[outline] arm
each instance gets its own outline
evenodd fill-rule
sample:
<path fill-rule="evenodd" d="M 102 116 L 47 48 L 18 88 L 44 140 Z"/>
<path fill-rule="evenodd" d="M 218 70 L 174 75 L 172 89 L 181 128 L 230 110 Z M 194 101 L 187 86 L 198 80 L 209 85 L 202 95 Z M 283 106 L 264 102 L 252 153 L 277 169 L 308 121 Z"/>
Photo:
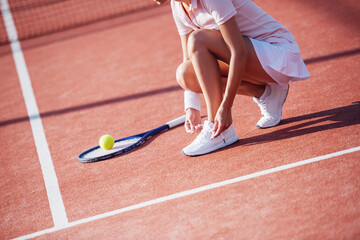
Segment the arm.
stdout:
<path fill-rule="evenodd" d="M 229 64 L 229 68 L 228 79 L 222 105 L 231 108 L 239 86 L 243 77 L 245 71 L 248 55 L 248 51 L 243 40 L 242 35 L 234 18 L 232 18 L 220 26 L 220 30 L 225 42 L 230 50 L 231 56 Z"/>
<path fill-rule="evenodd" d="M 228 21 L 218 27 L 229 50 L 231 55 L 229 65 L 229 70 L 227 83 L 223 99 L 221 104 L 215 117 L 214 135 L 213 136 L 214 138 L 220 135 L 221 132 L 226 129 L 231 125 L 232 121 L 231 112 L 231 108 L 239 86 L 243 77 L 245 70 L 248 56 L 248 52 L 243 39 L 242 35 L 234 18 L 228 19 Z"/>
<path fill-rule="evenodd" d="M 187 45 L 188 38 L 190 34 L 190 33 L 186 35 L 180 35 L 182 49 L 183 55 L 183 62 L 185 62 L 185 61 L 190 59 L 188 54 Z"/>

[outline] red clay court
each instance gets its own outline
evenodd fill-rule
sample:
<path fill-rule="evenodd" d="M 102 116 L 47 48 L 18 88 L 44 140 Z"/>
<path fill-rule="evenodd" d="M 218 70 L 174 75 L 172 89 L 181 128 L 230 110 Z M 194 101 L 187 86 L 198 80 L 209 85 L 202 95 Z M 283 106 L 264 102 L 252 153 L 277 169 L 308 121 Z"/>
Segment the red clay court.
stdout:
<path fill-rule="evenodd" d="M 12 5 L 19 1 L 9 1 L 13 19 L 17 30 L 19 42 L 12 36 L 3 38 L 0 48 L 0 134 L 1 184 L 0 239 L 263 239 L 360 239 L 360 2 L 356 0 L 264 0 L 256 1 L 258 5 L 291 30 L 297 40 L 311 76 L 308 80 L 291 84 L 288 98 L 284 106 L 282 123 L 274 128 L 261 130 L 254 127 L 261 114 L 250 98 L 238 96 L 233 107 L 234 126 L 240 138 L 237 143 L 220 151 L 196 158 L 184 157 L 180 150 L 196 137 L 186 134 L 182 126 L 160 134 L 148 141 L 139 149 L 123 156 L 91 164 L 78 163 L 77 156 L 83 151 L 96 145 L 100 136 L 107 133 L 119 138 L 143 132 L 159 126 L 183 114 L 183 91 L 176 84 L 175 71 L 182 58 L 180 42 L 169 5 L 154 8 L 139 3 L 138 10 L 130 13 L 110 13 L 106 20 L 97 21 L 74 28 L 63 26 L 53 34 L 46 30 L 38 37 L 22 34 L 30 28 L 20 23 L 21 12 L 37 8 L 52 14 L 51 7 L 64 6 L 72 1 L 55 1 L 43 6 L 44 1 L 35 1 L 24 10 Z M 0 33 L 6 35 L 5 20 L 10 15 L 5 1 L 1 0 L 2 16 L 0 20 Z M 119 1 L 106 0 L 106 4 Z"/>

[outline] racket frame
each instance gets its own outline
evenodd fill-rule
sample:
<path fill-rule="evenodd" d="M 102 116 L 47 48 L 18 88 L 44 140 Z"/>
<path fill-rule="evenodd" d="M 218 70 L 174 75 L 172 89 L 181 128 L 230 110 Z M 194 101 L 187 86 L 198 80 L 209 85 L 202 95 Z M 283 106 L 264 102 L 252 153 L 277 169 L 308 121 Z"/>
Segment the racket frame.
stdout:
<path fill-rule="evenodd" d="M 118 156 L 126 153 L 141 145 L 141 144 L 149 138 L 161 132 L 169 129 L 184 123 L 185 119 L 185 115 L 181 117 L 177 118 L 159 127 L 146 132 L 145 132 L 135 135 L 115 140 L 115 143 L 118 142 L 135 138 L 140 138 L 138 141 L 131 145 L 125 148 L 118 151 L 97 157 L 92 158 L 88 158 L 84 157 L 84 156 L 89 153 L 101 147 L 97 146 L 90 149 L 82 153 L 78 156 L 78 161 L 82 163 L 90 163 L 104 160 Z"/>

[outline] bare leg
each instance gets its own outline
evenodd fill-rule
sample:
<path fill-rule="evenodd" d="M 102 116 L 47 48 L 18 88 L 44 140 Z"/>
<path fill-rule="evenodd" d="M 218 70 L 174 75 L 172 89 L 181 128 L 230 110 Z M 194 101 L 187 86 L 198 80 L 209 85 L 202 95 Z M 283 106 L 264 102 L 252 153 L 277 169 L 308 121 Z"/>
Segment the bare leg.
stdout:
<path fill-rule="evenodd" d="M 257 85 L 246 81 L 242 81 L 239 88 L 237 92 L 237 94 L 252 97 L 260 98 L 264 92 L 265 88 L 265 85 Z M 225 85 L 223 89 L 225 89 Z"/>
<path fill-rule="evenodd" d="M 185 90 L 190 90 L 198 93 L 202 93 L 201 88 L 196 76 L 195 71 L 192 65 L 191 61 L 186 61 L 179 66 L 177 70 L 177 80 L 179 85 Z M 265 88 L 265 84 L 259 84 L 261 85 L 256 84 L 243 80 L 241 83 L 237 92 L 237 94 L 242 95 L 259 98 L 263 93 Z M 220 69 L 222 75 L 221 80 L 223 92 L 224 92 L 226 86 L 227 80 L 227 73 L 228 67 L 222 68 L 226 65 L 222 62 L 218 62 Z"/>
<path fill-rule="evenodd" d="M 203 92 L 207 107 L 208 119 L 210 121 L 214 121 L 215 115 L 221 103 L 222 99 L 222 90 L 221 75 L 219 66 L 216 57 L 210 52 L 208 48 L 199 41 L 195 40 L 190 37 L 189 40 L 194 45 L 190 49 L 191 53 L 189 55 L 197 77 L 199 81 L 198 81 L 202 91 Z"/>
<path fill-rule="evenodd" d="M 188 49 L 191 62 L 186 62 L 179 66 L 177 73 L 177 78 L 180 85 L 185 89 L 189 89 L 196 92 L 202 92 L 205 98 L 208 112 L 209 120 L 213 121 L 218 108 L 222 100 L 222 92 L 226 85 L 226 79 L 228 68 L 227 64 L 230 59 L 230 53 L 219 31 L 211 30 L 202 30 L 194 32 L 190 37 Z M 238 90 L 238 94 L 259 97 L 263 94 L 265 83 L 276 83 L 263 69 L 257 57 L 254 49 L 249 39 L 245 37 L 244 41 L 249 53 L 247 65 L 243 81 Z"/>
<path fill-rule="evenodd" d="M 202 93 L 202 90 L 199 83 L 193 66 L 190 60 L 188 60 L 179 65 L 176 73 L 176 77 L 179 84 L 184 90 L 191 90 L 195 92 Z M 250 64 L 248 64 L 246 73 L 239 87 L 237 94 L 247 96 L 260 98 L 264 91 L 266 82 L 261 82 L 262 79 L 257 79 L 250 76 L 249 73 L 253 72 L 255 67 Z M 218 59 L 218 64 L 220 69 L 221 77 L 222 89 L 224 90 L 227 82 L 228 66 L 227 64 L 219 60 Z M 257 74 L 260 78 L 262 74 Z M 260 63 L 257 64 L 260 65 Z"/>

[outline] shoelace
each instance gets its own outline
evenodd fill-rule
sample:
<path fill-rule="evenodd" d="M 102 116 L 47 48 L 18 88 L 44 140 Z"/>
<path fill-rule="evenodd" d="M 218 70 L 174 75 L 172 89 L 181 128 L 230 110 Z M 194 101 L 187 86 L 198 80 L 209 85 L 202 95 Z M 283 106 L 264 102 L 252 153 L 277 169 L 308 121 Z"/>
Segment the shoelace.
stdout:
<path fill-rule="evenodd" d="M 260 108 L 261 114 L 264 116 L 268 116 L 270 115 L 268 111 L 267 110 L 267 104 L 266 100 L 262 101 L 259 101 L 258 104 Z"/>
<path fill-rule="evenodd" d="M 209 129 L 205 128 L 204 127 L 198 136 L 197 135 L 196 142 L 197 142 L 201 143 L 206 141 L 211 138 L 210 137 L 209 135 L 211 134 L 211 131 Z"/>

